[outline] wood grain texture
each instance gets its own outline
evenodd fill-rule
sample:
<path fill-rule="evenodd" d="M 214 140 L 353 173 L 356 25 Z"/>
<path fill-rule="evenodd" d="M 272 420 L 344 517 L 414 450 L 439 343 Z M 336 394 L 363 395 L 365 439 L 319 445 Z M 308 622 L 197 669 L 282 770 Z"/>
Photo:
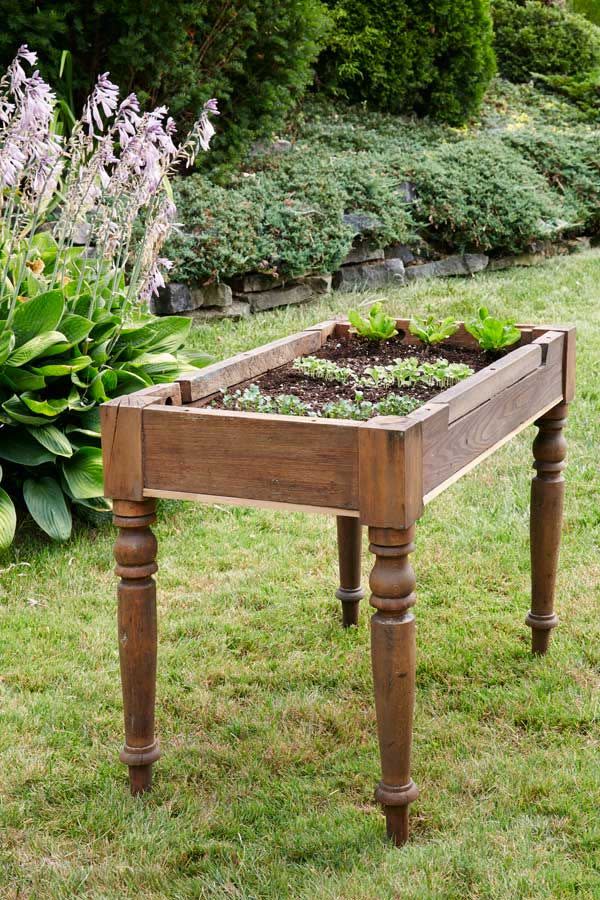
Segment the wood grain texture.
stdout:
<path fill-rule="evenodd" d="M 156 571 L 156 540 L 150 528 L 155 519 L 155 503 L 150 499 L 136 504 L 125 501 L 115 503 L 113 522 L 120 529 L 114 551 L 117 564 L 115 570 L 120 579 L 118 590 L 118 633 L 126 745 L 119 756 L 129 768 L 131 794 L 137 794 L 150 790 L 153 764 L 160 756 L 159 746 L 154 734 L 154 719 L 157 647 L 156 589 L 153 576 Z"/>
<path fill-rule="evenodd" d="M 407 418 L 390 416 L 375 418 L 359 427 L 359 505 L 361 521 L 366 525 L 388 528 L 404 528 L 415 522 L 422 512 L 423 505 L 422 456 L 422 438 L 421 423 Z"/>
<path fill-rule="evenodd" d="M 532 630 L 532 652 L 543 655 L 548 649 L 551 631 L 558 623 L 558 618 L 554 612 L 554 599 L 562 525 L 565 484 L 563 474 L 567 446 L 563 433 L 568 410 L 567 404 L 562 402 L 536 421 L 539 431 L 533 443 L 534 465 L 536 473 L 531 486 L 531 509 L 530 532 L 532 594 L 531 609 L 525 621 Z"/>
<path fill-rule="evenodd" d="M 337 533 L 340 586 L 336 592 L 336 596 L 342 603 L 342 622 L 344 627 L 349 627 L 358 624 L 360 600 L 365 596 L 361 584 L 362 527 L 358 519 L 345 516 L 337 516 Z"/>
<path fill-rule="evenodd" d="M 143 424 L 144 442 L 144 482 L 149 493 L 168 490 L 333 508 L 337 510 L 356 510 L 358 506 L 358 429 L 357 423 L 193 408 L 148 408 L 144 412 Z"/>
<path fill-rule="evenodd" d="M 403 530 L 369 528 L 369 549 L 375 556 L 375 563 L 370 578 L 371 595 L 370 602 L 376 611 L 371 620 L 371 654 L 382 776 L 375 793 L 376 799 L 382 804 L 386 819 L 388 836 L 399 846 L 408 840 L 408 805 L 418 797 L 418 790 L 411 778 L 412 729 L 415 697 L 415 671 L 416 663 L 415 620 L 411 610 L 416 600 L 414 572 L 408 558 L 413 551 L 414 527 Z"/>
<path fill-rule="evenodd" d="M 106 403 L 100 407 L 101 437 L 104 479 L 104 497 L 134 500 L 143 500 L 142 419 L 142 410 L 149 405 L 181 406 L 181 393 L 178 384 L 168 384 L 153 386 Z"/>
<path fill-rule="evenodd" d="M 559 401 L 562 397 L 562 349 L 561 345 L 561 359 L 540 367 L 466 415 L 450 424 L 446 435 L 433 441 L 423 441 L 423 475 L 424 493 L 428 494 L 459 471 L 499 442 L 538 412 Z M 555 343 L 549 342 L 549 346 L 555 347 Z"/>
<path fill-rule="evenodd" d="M 449 424 L 486 402 L 510 385 L 529 374 L 542 364 L 542 350 L 539 345 L 530 344 L 518 348 L 470 377 L 444 391 L 431 400 L 431 404 L 447 404 L 449 408 Z"/>
<path fill-rule="evenodd" d="M 202 369 L 196 374 L 185 374 L 178 379 L 184 403 L 189 403 L 226 389 L 246 380 L 257 377 L 269 370 L 285 364 L 296 357 L 314 352 L 321 347 L 321 330 L 307 330 L 270 343 L 250 351 L 241 353 L 221 362 L 215 363 Z"/>

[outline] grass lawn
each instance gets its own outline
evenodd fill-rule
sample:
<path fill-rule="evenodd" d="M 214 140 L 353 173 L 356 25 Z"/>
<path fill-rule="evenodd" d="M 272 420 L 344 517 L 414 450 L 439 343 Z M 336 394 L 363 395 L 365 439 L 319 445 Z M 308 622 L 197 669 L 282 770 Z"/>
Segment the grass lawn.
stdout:
<path fill-rule="evenodd" d="M 600 617 L 600 497 L 598 486 L 600 331 L 600 250 L 530 269 L 412 287 L 389 294 L 390 307 L 399 313 L 433 310 L 462 317 L 482 302 L 525 321 L 575 322 L 580 326 L 578 394 L 570 421 L 567 507 L 558 598 L 561 621 L 547 658 L 532 659 L 524 619 L 528 606 L 528 504 L 531 428 L 429 506 L 417 530 L 418 628 L 419 657 L 413 776 L 423 793 L 412 809 L 412 842 L 399 852 L 384 841 L 384 820 L 372 798 L 379 771 L 368 646 L 368 602 L 364 600 L 359 628 L 344 632 L 338 623 L 335 523 L 333 518 L 165 502 L 160 511 L 158 730 L 164 747 L 152 794 L 133 801 L 126 791 L 126 770 L 117 760 L 122 731 L 110 525 L 93 531 L 80 526 L 69 545 L 51 544 L 25 523 L 12 550 L 0 557 L 0 893 L 3 900 L 262 898 L 370 900 L 374 898 L 600 898 Z M 357 298 L 337 295 L 320 304 L 264 314 L 239 324 L 221 323 L 195 331 L 194 343 L 222 357 L 272 339 L 354 305 Z"/>

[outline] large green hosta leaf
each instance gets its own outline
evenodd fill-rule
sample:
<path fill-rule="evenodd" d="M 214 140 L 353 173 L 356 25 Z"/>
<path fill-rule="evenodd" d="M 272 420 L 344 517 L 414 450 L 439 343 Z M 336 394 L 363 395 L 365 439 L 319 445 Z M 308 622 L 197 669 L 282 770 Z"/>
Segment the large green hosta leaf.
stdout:
<path fill-rule="evenodd" d="M 11 420 L 27 425 L 37 426 L 50 424 L 47 417 L 35 414 L 15 395 L 1 405 L 3 409 Z"/>
<path fill-rule="evenodd" d="M 0 432 L 0 457 L 11 462 L 25 466 L 37 466 L 54 460 L 54 454 L 39 443 L 23 429 L 16 427 L 4 427 Z"/>
<path fill-rule="evenodd" d="M 43 376 L 52 377 L 62 377 L 84 369 L 92 363 L 91 357 L 86 355 L 82 355 L 71 359 L 61 360 L 60 358 L 56 360 L 47 359 L 42 366 L 36 367 L 30 367 L 33 372 Z"/>
<path fill-rule="evenodd" d="M 69 404 L 67 399 L 57 398 L 58 399 L 41 400 L 34 396 L 30 396 L 28 392 L 21 394 L 21 399 L 28 409 L 39 415 L 54 418 L 66 410 Z"/>
<path fill-rule="evenodd" d="M 12 542 L 16 528 L 16 515 L 14 506 L 8 494 L 0 487 L 0 549 L 6 549 Z"/>
<path fill-rule="evenodd" d="M 0 371 L 0 382 L 8 386 L 14 391 L 18 393 L 25 391 L 33 391 L 42 389 L 45 385 L 45 381 L 44 377 L 25 368 L 12 366 L 5 364 Z"/>
<path fill-rule="evenodd" d="M 55 290 L 39 294 L 30 300 L 19 304 L 16 309 L 12 325 L 16 340 L 16 346 L 19 347 L 25 344 L 33 338 L 48 332 L 53 332 L 57 327 L 63 315 L 64 309 L 64 298 L 61 290 Z"/>
<path fill-rule="evenodd" d="M 142 349 L 157 352 L 174 352 L 182 346 L 189 333 L 192 323 L 190 318 L 184 317 L 170 316 L 147 322 L 141 326 L 130 326 L 123 329 L 117 342 L 116 349 L 122 351 L 126 357 L 131 358 L 131 352 L 135 355 Z"/>
<path fill-rule="evenodd" d="M 36 428 L 27 428 L 32 438 L 48 451 L 59 456 L 70 457 L 73 455 L 73 449 L 69 440 L 58 428 L 52 425 L 49 425 Z"/>
<path fill-rule="evenodd" d="M 74 454 L 72 458 L 63 462 L 62 467 L 63 474 L 72 496 L 76 499 L 88 499 L 101 496 L 103 492 L 102 454 L 98 448 L 90 447 L 82 447 Z"/>
<path fill-rule="evenodd" d="M 34 359 L 41 356 L 51 348 L 65 341 L 65 336 L 61 332 L 55 331 L 50 331 L 38 335 L 25 343 L 12 352 L 8 359 L 8 363 L 13 366 L 21 366 Z"/>
<path fill-rule="evenodd" d="M 5 331 L 0 334 L 0 366 L 4 363 L 14 348 L 15 341 L 14 334 L 10 331 Z"/>
<path fill-rule="evenodd" d="M 67 540 L 71 535 L 72 519 L 70 511 L 65 501 L 64 495 L 57 481 L 50 477 L 45 477 L 40 479 L 27 479 L 23 485 L 23 496 L 28 509 L 32 517 L 40 527 L 52 538 L 59 541 Z"/>

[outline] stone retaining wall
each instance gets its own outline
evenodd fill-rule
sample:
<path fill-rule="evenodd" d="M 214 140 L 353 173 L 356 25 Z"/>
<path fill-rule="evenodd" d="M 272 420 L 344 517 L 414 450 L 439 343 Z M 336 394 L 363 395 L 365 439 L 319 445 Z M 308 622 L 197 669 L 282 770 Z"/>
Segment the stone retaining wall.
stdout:
<path fill-rule="evenodd" d="M 486 269 L 495 270 L 518 266 L 534 266 L 553 256 L 571 253 L 590 247 L 590 238 L 582 237 L 557 241 L 534 241 L 526 252 L 515 256 L 491 257 L 481 253 L 468 253 L 443 256 L 424 243 L 417 246 L 397 244 L 384 248 L 377 246 L 372 239 L 359 231 L 352 248 L 339 270 L 332 274 L 309 275 L 286 281 L 259 273 L 249 273 L 219 284 L 193 285 L 170 283 L 153 302 L 152 311 L 159 315 L 178 314 L 189 315 L 201 321 L 225 318 L 237 319 L 261 311 L 309 301 L 334 289 L 345 291 L 373 289 L 391 285 L 402 286 L 418 280 L 436 277 L 469 276 Z"/>

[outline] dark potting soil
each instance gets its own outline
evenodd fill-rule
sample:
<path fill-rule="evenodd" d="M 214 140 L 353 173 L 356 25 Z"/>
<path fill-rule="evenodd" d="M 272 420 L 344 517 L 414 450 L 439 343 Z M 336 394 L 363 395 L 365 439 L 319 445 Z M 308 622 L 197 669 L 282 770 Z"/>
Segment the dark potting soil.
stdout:
<path fill-rule="evenodd" d="M 433 362 L 441 357 L 451 363 L 466 363 L 476 372 L 492 363 L 493 357 L 486 352 L 443 343 L 434 346 L 402 344 L 402 335 L 383 341 L 372 341 L 353 334 L 348 336 L 332 336 L 319 350 L 307 355 L 329 360 L 353 370 L 357 375 L 361 375 L 366 367 L 378 365 L 391 365 L 395 359 L 415 357 L 421 362 Z M 375 403 L 391 393 L 409 396 L 425 403 L 445 389 L 438 386 L 429 386 L 420 383 L 412 386 L 382 386 L 370 388 L 353 384 L 343 384 L 310 378 L 295 370 L 290 362 L 253 379 L 231 387 L 229 393 L 256 383 L 264 395 L 292 394 L 316 408 L 322 407 L 325 403 L 339 399 L 353 400 L 357 389 L 362 392 L 365 399 Z M 210 405 L 223 409 L 221 398 L 213 398 Z"/>

